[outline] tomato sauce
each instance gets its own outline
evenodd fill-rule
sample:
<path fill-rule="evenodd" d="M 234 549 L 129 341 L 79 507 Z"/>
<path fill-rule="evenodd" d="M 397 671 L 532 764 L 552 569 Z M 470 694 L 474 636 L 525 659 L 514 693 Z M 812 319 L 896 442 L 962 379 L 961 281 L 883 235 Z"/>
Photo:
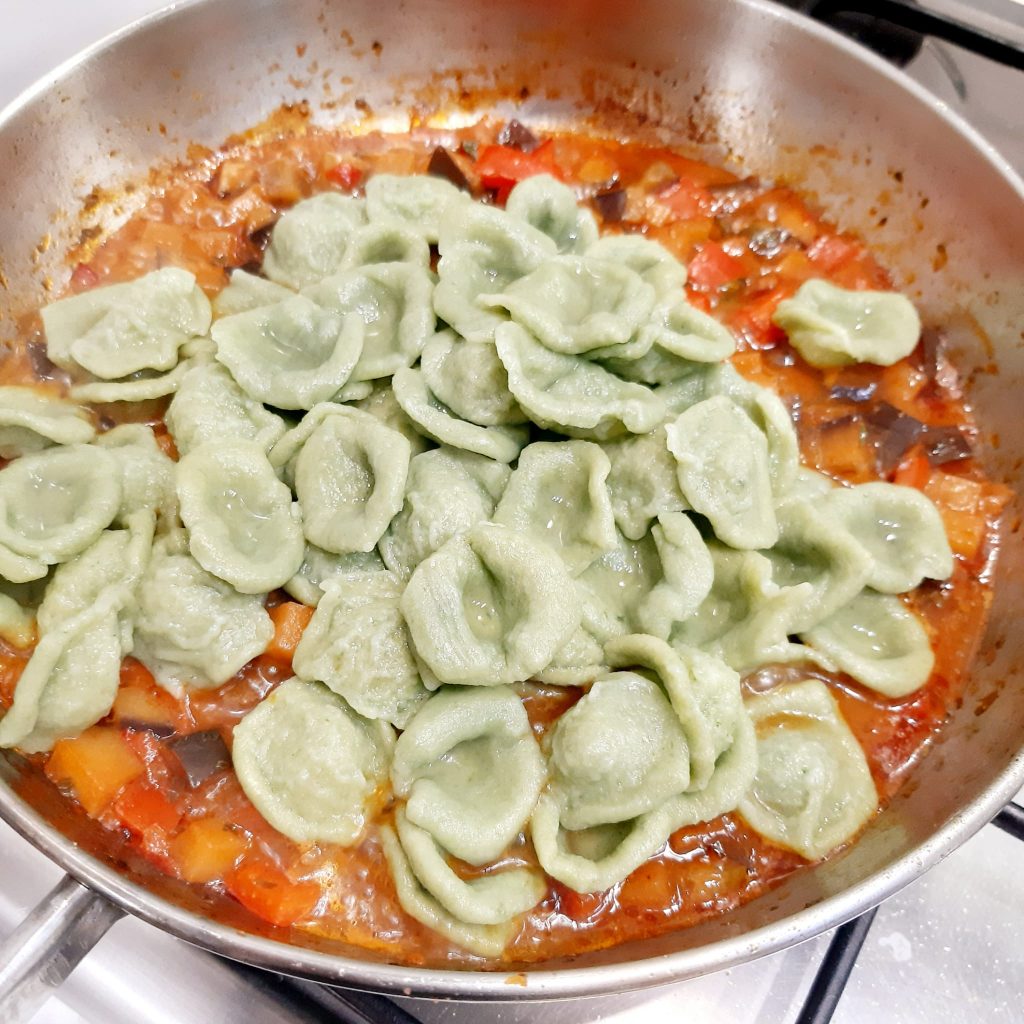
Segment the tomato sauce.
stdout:
<path fill-rule="evenodd" d="M 883 805 L 894 794 L 961 696 L 991 598 L 990 577 L 1005 489 L 986 480 L 971 452 L 975 431 L 956 376 L 932 330 L 912 356 L 889 368 L 862 366 L 822 371 L 805 364 L 770 320 L 776 304 L 813 276 L 850 288 L 889 288 L 892 281 L 861 240 L 837 231 L 790 189 L 736 176 L 666 149 L 564 133 L 544 139 L 485 122 L 455 132 L 352 136 L 314 129 L 283 138 L 237 138 L 218 154 L 204 152 L 174 173 L 121 229 L 104 241 L 85 239 L 73 255 L 72 292 L 136 277 L 165 265 L 185 267 L 211 296 L 225 285 L 232 267 L 258 268 L 269 229 L 283 210 L 316 191 L 354 191 L 372 172 L 419 173 L 430 167 L 461 177 L 476 194 L 500 203 L 518 178 L 541 170 L 556 174 L 593 202 L 603 231 L 641 232 L 660 241 L 689 266 L 688 298 L 729 325 L 739 340 L 733 363 L 742 374 L 779 392 L 796 422 L 804 462 L 842 481 L 892 480 L 923 489 L 939 506 L 957 559 L 950 581 L 925 584 L 906 598 L 927 625 L 937 658 L 928 684 L 902 701 L 887 701 L 844 678 L 793 667 L 762 669 L 744 681 L 750 690 L 810 674 L 826 680 L 865 751 Z M 755 897 L 807 862 L 762 839 L 736 814 L 678 831 L 661 852 L 608 892 L 580 895 L 552 881 L 545 899 L 524 917 L 501 963 L 486 963 L 459 950 L 401 912 L 373 824 L 356 848 L 295 844 L 268 826 L 245 796 L 226 757 L 236 723 L 290 673 L 290 654 L 307 618 L 272 594 L 278 634 L 272 647 L 222 687 L 173 697 L 161 689 L 140 662 L 127 658 L 112 714 L 77 739 L 61 741 L 50 755 L 32 756 L 23 791 L 38 794 L 43 775 L 115 836 L 125 849 L 168 876 L 230 896 L 266 925 L 289 930 L 290 942 L 338 940 L 365 948 L 381 959 L 415 964 L 505 967 L 586 952 L 684 927 Z M 48 363 L 37 318 L 27 317 L 21 343 L 0 360 L 0 383 L 30 384 L 59 394 L 68 376 Z M 538 738 L 580 697 L 582 690 L 522 684 L 519 690 Z M 171 457 L 174 445 L 162 425 L 163 401 L 140 406 L 98 408 L 101 428 L 127 418 L 152 423 Z M 30 652 L 1 649 L 0 706 L 6 707 Z M 527 836 L 521 836 L 498 866 L 537 863 Z M 381 792 L 378 824 L 393 814 L 391 793 Z M 182 745 L 187 737 L 202 737 L 203 757 Z M 477 870 L 453 861 L 456 872 L 471 878 Z"/>

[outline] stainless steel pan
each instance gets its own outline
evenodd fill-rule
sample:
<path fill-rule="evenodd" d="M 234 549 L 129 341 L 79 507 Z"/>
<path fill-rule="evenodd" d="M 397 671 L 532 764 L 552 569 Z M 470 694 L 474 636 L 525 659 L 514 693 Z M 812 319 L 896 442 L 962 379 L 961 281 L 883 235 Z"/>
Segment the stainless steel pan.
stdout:
<path fill-rule="evenodd" d="M 863 231 L 930 319 L 950 326 L 956 360 L 966 373 L 997 477 L 1019 485 L 1024 456 L 1018 394 L 1024 378 L 1024 185 L 980 138 L 922 90 L 870 54 L 784 9 L 753 0 L 476 0 L 334 0 L 191 0 L 140 22 L 60 68 L 0 115 L 0 302 L 0 338 L 19 307 L 43 300 L 43 282 L 65 280 L 59 254 L 84 226 L 75 212 L 92 190 L 86 222 L 107 229 L 125 217 L 142 193 L 118 190 L 122 183 L 143 180 L 150 165 L 182 155 L 190 141 L 216 146 L 231 132 L 260 121 L 283 102 L 308 101 L 314 120 L 404 127 L 412 114 L 454 119 L 515 112 L 530 123 L 578 124 L 690 143 L 751 173 L 801 182 L 843 226 Z M 201 916 L 181 892 L 152 893 L 121 867 L 94 856 L 87 829 L 69 839 L 12 791 L 18 759 L 0 760 L 0 815 L 69 874 L 0 954 L 0 993 L 5 1021 L 14 1021 L 65 975 L 122 910 L 223 955 L 279 971 L 351 987 L 463 999 L 537 999 L 619 992 L 721 969 L 790 945 L 849 919 L 898 890 L 958 846 L 995 814 L 1024 782 L 1024 687 L 1020 683 L 1024 635 L 1014 624 L 1024 585 L 1016 525 L 1006 536 L 990 629 L 963 704 L 894 802 L 846 855 L 796 876 L 739 911 L 672 935 L 530 970 L 513 985 L 505 974 L 417 969 L 372 962 L 357 950 L 289 945 Z"/>

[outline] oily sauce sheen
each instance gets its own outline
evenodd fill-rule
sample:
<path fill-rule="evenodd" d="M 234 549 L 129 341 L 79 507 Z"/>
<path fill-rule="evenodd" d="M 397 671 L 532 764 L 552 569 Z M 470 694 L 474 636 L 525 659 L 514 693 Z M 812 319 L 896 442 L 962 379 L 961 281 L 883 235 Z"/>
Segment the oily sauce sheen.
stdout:
<path fill-rule="evenodd" d="M 891 281 L 860 240 L 836 231 L 790 189 L 736 176 L 663 148 L 567 133 L 538 138 L 526 129 L 483 123 L 460 131 L 353 137 L 327 131 L 263 132 L 234 140 L 221 153 L 199 152 L 151 193 L 144 207 L 106 242 L 82 239 L 70 291 L 127 280 L 169 264 L 190 270 L 210 296 L 226 285 L 231 268 L 258 269 L 269 229 L 284 209 L 320 190 L 354 191 L 374 172 L 445 174 L 499 204 L 513 183 L 481 170 L 486 147 L 500 140 L 521 156 L 509 165 L 557 174 L 591 200 L 603 232 L 642 232 L 662 243 L 689 266 L 688 298 L 726 323 L 739 339 L 733 363 L 742 374 L 777 391 L 794 417 L 805 463 L 850 484 L 883 479 L 921 488 L 937 504 L 957 559 L 950 581 L 923 584 L 906 599 L 927 624 L 937 657 L 929 683 L 901 702 L 887 702 L 848 680 L 822 674 L 865 751 L 883 805 L 892 796 L 960 698 L 985 621 L 1003 489 L 985 480 L 972 452 L 976 434 L 955 373 L 942 354 L 941 335 L 930 329 L 912 356 L 889 368 L 858 366 L 821 372 L 803 362 L 770 320 L 774 308 L 810 277 L 824 277 L 845 288 L 890 288 Z M 372 826 L 358 847 L 300 846 L 270 828 L 244 795 L 227 758 L 233 727 L 290 673 L 290 648 L 276 644 L 221 688 L 171 697 L 130 657 L 123 664 L 120 693 L 110 716 L 76 740 L 60 741 L 51 755 L 34 755 L 21 785 L 27 798 L 38 801 L 43 787 L 53 786 L 114 836 L 125 856 L 221 898 L 231 897 L 253 915 L 248 926 L 300 943 L 336 940 L 368 949 L 377 958 L 422 965 L 488 964 L 452 946 L 403 914 Z M 674 834 L 661 852 L 608 892 L 584 896 L 552 881 L 546 898 L 524 918 L 499 967 L 573 955 L 677 929 L 746 902 L 807 862 L 761 838 L 734 813 Z M 27 384 L 61 394 L 69 381 L 47 361 L 37 317 L 26 317 L 20 342 L 0 360 L 0 384 Z M 538 738 L 580 697 L 582 690 L 521 684 L 519 690 Z M 176 455 L 161 419 L 167 400 L 97 407 L 101 429 L 129 419 L 151 423 L 168 455 Z M 30 652 L 1 649 L 0 700 L 5 708 Z M 810 673 L 791 667 L 762 669 L 744 682 L 752 690 Z M 528 838 L 522 836 L 498 866 L 536 863 Z M 379 821 L 390 818 L 392 796 L 381 791 Z M 467 879 L 477 870 L 455 861 L 454 868 Z"/>

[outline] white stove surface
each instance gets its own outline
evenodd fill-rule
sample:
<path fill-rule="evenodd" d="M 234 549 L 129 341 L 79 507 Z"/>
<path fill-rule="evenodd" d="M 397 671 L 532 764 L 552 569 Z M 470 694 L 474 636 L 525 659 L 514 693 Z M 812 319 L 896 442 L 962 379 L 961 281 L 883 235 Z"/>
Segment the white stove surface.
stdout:
<path fill-rule="evenodd" d="M 1024 1021 L 1024 956 L 1021 951 L 1024 893 L 1020 878 L 1024 847 L 990 825 L 939 866 L 883 905 L 872 927 L 834 1019 L 835 1024 L 936 1024 Z M 131 918 L 118 922 L 32 1022 L 36 1024 L 298 1024 L 327 1020 L 323 1008 L 298 1009 L 269 989 L 255 988 L 219 959 Z M 425 1024 L 590 1024 L 659 1024 L 683 1020 L 690 1024 L 786 1024 L 795 1020 L 829 941 L 826 935 L 749 965 L 645 993 L 543 1004 L 470 1005 L 407 999 L 399 1002 Z M 0 107 L 40 76 L 93 40 L 162 5 L 166 0 L 4 0 L 0 7 Z M 930 40 L 910 67 L 911 73 L 953 108 L 965 113 L 1017 167 L 1024 167 L 1024 132 L 1020 132 L 1020 75 Z M 60 878 L 62 872 L 0 822 L 0 937 L 6 936 Z M 966 97 L 950 75 L 951 61 L 958 67 Z"/>

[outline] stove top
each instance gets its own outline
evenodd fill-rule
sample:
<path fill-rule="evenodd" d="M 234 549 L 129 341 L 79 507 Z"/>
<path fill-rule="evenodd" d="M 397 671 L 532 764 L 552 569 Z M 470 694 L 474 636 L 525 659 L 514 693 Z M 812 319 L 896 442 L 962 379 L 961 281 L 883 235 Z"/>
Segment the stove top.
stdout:
<path fill-rule="evenodd" d="M 999 823 L 985 828 L 948 859 L 871 914 L 836 931 L 742 967 L 648 992 L 543 1004 L 463 1004 L 340 993 L 235 965 L 188 945 L 134 919 L 119 921 L 33 1020 L 33 1024 L 302 1024 L 331 1021 L 395 1024 L 593 1024 L 657 1024 L 684 1019 L 690 1024 L 811 1024 L 892 1021 L 911 1024 L 1024 1021 L 1024 963 L 1020 943 L 1024 896 L 1017 872 L 1023 854 L 1024 814 L 1004 813 Z M 166 0 L 49 0 L 50 16 L 42 17 L 38 0 L 6 0 L 0 46 L 0 107 L 39 76 L 99 36 L 165 4 Z M 910 74 L 977 127 L 1019 169 L 1024 170 L 1024 133 L 1020 129 L 1021 73 L 931 37 L 903 39 L 900 57 Z M 61 877 L 61 871 L 0 822 L 0 938 L 6 936 Z M 1024 0 L 929 0 L 929 6 L 982 29 L 990 27 L 994 13 L 1010 16 L 998 28 L 1024 41 Z M 804 1 L 789 6 L 810 8 L 822 5 Z"/>

